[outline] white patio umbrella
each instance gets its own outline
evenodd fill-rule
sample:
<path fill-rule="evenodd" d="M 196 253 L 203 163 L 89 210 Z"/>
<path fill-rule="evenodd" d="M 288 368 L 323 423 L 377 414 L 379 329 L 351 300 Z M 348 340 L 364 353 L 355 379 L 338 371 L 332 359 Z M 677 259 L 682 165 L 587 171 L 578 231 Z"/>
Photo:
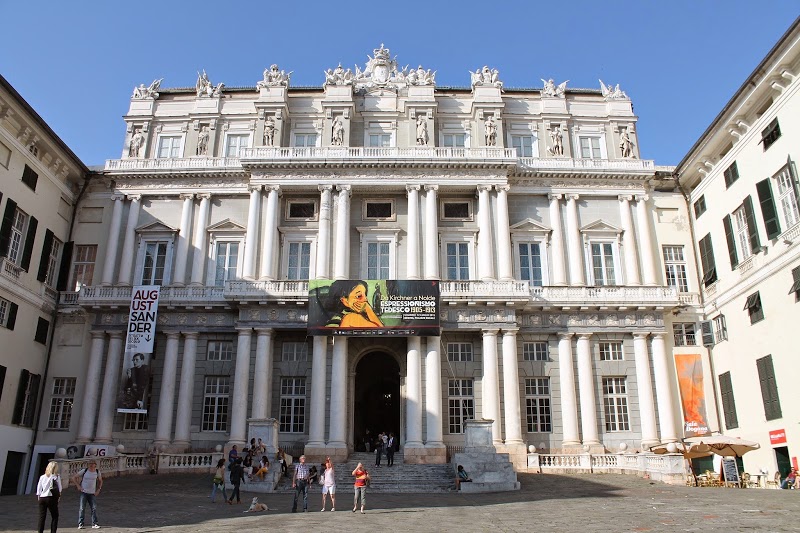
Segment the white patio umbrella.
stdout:
<path fill-rule="evenodd" d="M 727 457 L 740 457 L 749 451 L 755 450 L 760 448 L 760 444 L 756 442 L 722 435 L 717 435 L 713 436 L 695 437 L 685 440 L 686 446 L 703 445 L 708 446 L 711 452 L 715 454 Z"/>
<path fill-rule="evenodd" d="M 713 454 L 712 453 L 711 447 L 703 443 L 690 444 L 688 443 L 679 443 L 660 444 L 650 448 L 650 451 L 656 454 L 676 453 L 680 453 L 687 459 L 706 457 Z"/>

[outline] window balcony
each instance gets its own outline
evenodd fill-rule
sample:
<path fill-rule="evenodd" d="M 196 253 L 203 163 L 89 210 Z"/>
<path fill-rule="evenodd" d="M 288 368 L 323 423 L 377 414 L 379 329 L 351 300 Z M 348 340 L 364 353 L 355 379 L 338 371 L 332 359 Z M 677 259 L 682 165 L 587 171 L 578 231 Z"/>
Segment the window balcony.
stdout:
<path fill-rule="evenodd" d="M 509 281 L 451 280 L 444 280 L 439 283 L 442 304 L 454 305 L 465 302 L 470 303 L 499 303 L 510 305 L 529 302 L 531 297 L 531 289 L 528 281 L 513 280 Z"/>
<path fill-rule="evenodd" d="M 523 157 L 518 159 L 518 171 L 551 171 L 559 173 L 577 171 L 612 173 L 623 172 L 643 172 L 652 173 L 655 169 L 655 163 L 651 160 L 629 159 L 599 159 L 581 158 L 577 159 L 567 158 L 541 158 Z"/>
<path fill-rule="evenodd" d="M 606 287 L 533 287 L 532 292 L 532 306 L 546 308 L 612 309 L 632 309 L 643 308 L 664 309 L 674 307 L 680 304 L 676 288 L 663 286 L 651 287 L 604 286 Z"/>
<path fill-rule="evenodd" d="M 163 158 L 143 159 L 139 158 L 107 160 L 104 169 L 108 174 L 166 174 L 179 172 L 194 173 L 212 173 L 216 174 L 223 171 L 242 172 L 242 166 L 239 158 L 227 157 L 199 157 L 175 158 Z"/>
<path fill-rule="evenodd" d="M 273 280 L 257 281 L 234 280 L 226 282 L 225 293 L 225 299 L 241 302 L 261 302 L 276 301 L 280 302 L 293 301 L 305 303 L 308 299 L 309 284 L 307 280 Z"/>
<path fill-rule="evenodd" d="M 159 301 L 159 308 L 174 308 L 179 307 L 188 308 L 201 307 L 210 308 L 216 306 L 225 306 L 227 303 L 224 297 L 224 287 L 189 286 L 187 287 L 161 287 Z M 129 308 L 132 295 L 132 286 L 83 286 L 78 294 L 77 303 L 82 306 L 94 308 Z"/>
<path fill-rule="evenodd" d="M 1 275 L 14 282 L 18 282 L 21 274 L 22 270 L 18 265 L 11 261 L 7 258 L 0 258 L 0 275 Z"/>
<path fill-rule="evenodd" d="M 59 305 L 62 307 L 73 307 L 78 305 L 78 301 L 79 291 L 64 291 L 59 294 Z"/>

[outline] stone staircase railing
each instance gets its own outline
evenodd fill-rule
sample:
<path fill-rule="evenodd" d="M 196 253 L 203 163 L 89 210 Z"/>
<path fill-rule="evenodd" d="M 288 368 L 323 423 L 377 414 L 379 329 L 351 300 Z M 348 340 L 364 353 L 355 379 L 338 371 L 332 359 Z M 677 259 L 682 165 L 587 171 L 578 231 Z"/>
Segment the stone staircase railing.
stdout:
<path fill-rule="evenodd" d="M 671 454 L 657 455 L 648 453 L 641 454 L 548 454 L 532 453 L 528 455 L 528 472 L 545 473 L 615 473 L 633 475 L 660 481 L 670 484 L 684 484 L 686 472 L 684 457 L 680 454 Z"/>
<path fill-rule="evenodd" d="M 218 460 L 224 457 L 223 453 L 207 452 L 205 453 L 168 454 L 149 455 L 145 454 L 121 454 L 116 456 L 95 458 L 97 465 L 103 476 L 110 477 L 154 473 L 213 473 Z M 69 479 L 82 469 L 88 467 L 89 458 L 59 461 L 62 479 L 62 483 L 67 484 Z"/>

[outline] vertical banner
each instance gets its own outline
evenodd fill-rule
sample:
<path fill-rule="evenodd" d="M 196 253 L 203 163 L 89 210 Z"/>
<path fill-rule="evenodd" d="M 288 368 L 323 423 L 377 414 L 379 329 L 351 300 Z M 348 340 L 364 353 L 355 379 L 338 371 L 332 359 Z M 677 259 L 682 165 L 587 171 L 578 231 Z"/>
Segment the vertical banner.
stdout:
<path fill-rule="evenodd" d="M 151 285 L 133 287 L 125 347 L 122 375 L 120 383 L 117 411 L 125 413 L 147 413 L 146 401 L 151 369 L 151 355 L 153 351 L 160 286 Z"/>
<path fill-rule="evenodd" d="M 708 426 L 703 379 L 703 368 L 701 356 L 697 354 L 676 354 L 675 359 L 682 405 L 684 421 L 684 431 L 686 437 L 702 436 L 710 434 Z"/>

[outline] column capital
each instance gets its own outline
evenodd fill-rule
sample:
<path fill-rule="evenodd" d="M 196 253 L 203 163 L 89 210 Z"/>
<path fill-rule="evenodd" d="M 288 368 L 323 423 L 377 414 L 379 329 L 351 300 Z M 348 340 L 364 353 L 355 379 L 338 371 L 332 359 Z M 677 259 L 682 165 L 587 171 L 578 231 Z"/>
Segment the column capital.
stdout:
<path fill-rule="evenodd" d="M 196 340 L 199 336 L 199 332 L 195 331 L 189 331 L 187 332 L 182 332 L 182 333 L 186 339 L 194 339 Z"/>
<path fill-rule="evenodd" d="M 577 201 L 580 197 L 580 195 L 576 193 L 570 193 L 564 195 L 566 200 L 571 201 Z"/>
<path fill-rule="evenodd" d="M 126 198 L 132 202 L 137 202 L 141 201 L 142 195 L 140 194 L 128 194 Z"/>
<path fill-rule="evenodd" d="M 575 334 L 572 332 L 558 332 L 557 334 L 559 338 L 559 339 L 568 340 L 572 338 Z"/>
<path fill-rule="evenodd" d="M 634 339 L 646 339 L 650 333 L 648 332 L 634 332 L 633 335 Z"/>
<path fill-rule="evenodd" d="M 351 185 L 337 185 L 336 188 L 339 193 L 340 196 L 345 195 L 349 196 L 351 193 Z"/>
<path fill-rule="evenodd" d="M 579 340 L 588 340 L 592 337 L 593 333 L 581 332 L 582 333 L 577 333 Z"/>
<path fill-rule="evenodd" d="M 240 336 L 244 334 L 251 335 L 253 330 L 252 326 L 241 326 L 237 325 L 234 329 L 236 329 L 236 330 Z"/>
<path fill-rule="evenodd" d="M 666 335 L 666 332 L 660 331 L 662 332 L 652 332 L 651 331 L 650 336 L 651 334 L 654 340 L 656 339 L 663 340 Z"/>
<path fill-rule="evenodd" d="M 413 191 L 419 191 L 422 187 L 418 184 L 407 184 L 405 188 L 408 194 L 409 193 Z"/>
<path fill-rule="evenodd" d="M 184 200 L 193 200 L 194 198 L 194 194 L 192 193 L 181 193 L 183 194 L 179 194 L 179 199 Z"/>
<path fill-rule="evenodd" d="M 636 202 L 645 202 L 649 200 L 649 195 L 645 194 L 639 194 L 635 195 Z"/>
<path fill-rule="evenodd" d="M 280 193 L 281 189 L 280 185 L 264 185 L 264 188 L 265 192 L 269 193 L 274 191 Z"/>
<path fill-rule="evenodd" d="M 627 203 L 633 200 L 633 196 L 631 195 L 619 195 L 618 197 L 618 201 Z"/>
<path fill-rule="evenodd" d="M 511 186 L 507 184 L 502 184 L 504 185 L 495 185 L 495 189 L 496 189 L 498 193 L 501 192 L 506 192 L 506 193 L 510 190 Z"/>
<path fill-rule="evenodd" d="M 181 334 L 181 330 L 169 330 L 167 331 L 162 331 L 162 333 L 166 335 L 168 339 L 174 338 L 178 338 Z"/>
<path fill-rule="evenodd" d="M 262 185 L 260 185 L 248 184 L 247 189 L 249 193 L 258 192 L 260 192 L 262 188 Z"/>
<path fill-rule="evenodd" d="M 120 339 L 125 337 L 125 331 L 115 330 L 105 332 L 113 339 Z"/>
<path fill-rule="evenodd" d="M 323 193 L 327 191 L 329 192 L 332 191 L 333 187 L 332 185 L 318 185 L 318 190 Z"/>
<path fill-rule="evenodd" d="M 558 193 L 548 193 L 548 200 L 552 202 L 554 200 L 556 200 L 557 201 L 562 199 L 563 195 Z"/>
<path fill-rule="evenodd" d="M 196 194 L 197 198 L 201 200 L 210 200 L 211 196 L 212 196 L 211 193 L 200 193 Z"/>
<path fill-rule="evenodd" d="M 492 190 L 493 186 L 492 185 L 478 184 L 477 189 L 478 193 L 489 192 Z"/>
<path fill-rule="evenodd" d="M 117 201 L 124 201 L 125 199 L 125 195 L 120 193 L 118 194 L 113 194 L 110 199 L 111 199 L 112 202 Z"/>
<path fill-rule="evenodd" d="M 496 336 L 500 332 L 499 328 L 489 328 L 487 329 L 482 329 L 482 334 L 485 336 Z"/>
<path fill-rule="evenodd" d="M 104 330 L 93 330 L 89 332 L 93 339 L 105 337 L 105 336 L 107 332 Z"/>
<path fill-rule="evenodd" d="M 254 328 L 257 335 L 264 335 L 268 336 L 274 334 L 274 328 Z"/>
<path fill-rule="evenodd" d="M 434 192 L 438 191 L 439 187 L 438 185 L 424 185 L 424 190 L 427 192 Z"/>
<path fill-rule="evenodd" d="M 516 336 L 519 331 L 520 327 L 502 327 L 501 330 L 503 335 L 506 336 Z"/>

